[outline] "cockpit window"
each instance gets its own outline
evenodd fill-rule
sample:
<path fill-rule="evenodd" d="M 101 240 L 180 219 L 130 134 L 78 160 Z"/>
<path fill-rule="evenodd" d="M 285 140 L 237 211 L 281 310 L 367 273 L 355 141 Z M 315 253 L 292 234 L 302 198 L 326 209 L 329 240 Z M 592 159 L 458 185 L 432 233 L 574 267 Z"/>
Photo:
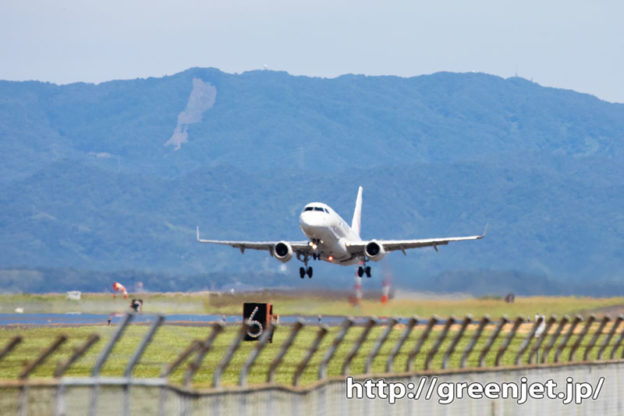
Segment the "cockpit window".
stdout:
<path fill-rule="evenodd" d="M 324 208 L 324 210 L 328 215 L 329 213 L 328 209 Z"/>
<path fill-rule="evenodd" d="M 323 208 L 321 207 L 314 207 L 315 212 L 316 211 L 320 211 L 323 212 Z"/>
<path fill-rule="evenodd" d="M 311 211 L 315 208 L 312 207 L 305 207 L 304 211 Z"/>

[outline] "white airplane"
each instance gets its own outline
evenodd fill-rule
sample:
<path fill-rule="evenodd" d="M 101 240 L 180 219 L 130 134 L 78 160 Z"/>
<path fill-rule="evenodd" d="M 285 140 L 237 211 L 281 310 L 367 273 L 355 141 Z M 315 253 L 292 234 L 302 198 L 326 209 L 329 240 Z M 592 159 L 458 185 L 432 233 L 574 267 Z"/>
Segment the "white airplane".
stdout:
<path fill-rule="evenodd" d="M 301 279 L 307 275 L 311 279 L 314 270 L 308 265 L 309 259 L 326 261 L 333 264 L 346 265 L 359 264 L 357 275 L 371 277 L 371 268 L 365 264 L 369 261 L 379 261 L 389 252 L 399 250 L 406 254 L 405 249 L 432 246 L 437 252 L 437 246 L 447 244 L 451 242 L 482 239 L 485 235 L 485 231 L 480 235 L 457 237 L 425 239 L 399 240 L 364 240 L 360 239 L 362 198 L 362 187 L 359 186 L 352 222 L 350 227 L 328 204 L 313 202 L 306 205 L 300 215 L 299 224 L 308 241 L 266 241 L 260 242 L 211 240 L 201 239 L 198 226 L 196 231 L 198 242 L 205 243 L 226 245 L 239 248 L 242 254 L 246 249 L 265 250 L 282 263 L 286 263 L 296 254 L 297 260 L 304 262 L 305 268 L 301 266 L 299 271 Z"/>

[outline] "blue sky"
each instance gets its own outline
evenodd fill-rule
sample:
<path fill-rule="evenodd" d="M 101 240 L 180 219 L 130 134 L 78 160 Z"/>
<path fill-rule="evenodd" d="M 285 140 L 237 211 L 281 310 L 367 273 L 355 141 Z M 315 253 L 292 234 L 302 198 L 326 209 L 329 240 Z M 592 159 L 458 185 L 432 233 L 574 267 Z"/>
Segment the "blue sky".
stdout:
<path fill-rule="evenodd" d="M 512 1 L 500 0 L 452 1 L 355 1 L 317 0 L 313 2 L 256 0 L 204 1 L 77 1 L 0 1 L 0 80 L 37 80 L 65 83 L 80 81 L 93 82 L 172 74 L 190 67 L 215 67 L 228 72 L 239 72 L 266 67 L 299 75 L 331 77 L 346 73 L 383 74 L 410 76 L 443 71 L 463 72 L 476 71 L 508 77 L 516 74 L 544 85 L 590 93 L 608 101 L 624 102 L 624 1 Z"/>

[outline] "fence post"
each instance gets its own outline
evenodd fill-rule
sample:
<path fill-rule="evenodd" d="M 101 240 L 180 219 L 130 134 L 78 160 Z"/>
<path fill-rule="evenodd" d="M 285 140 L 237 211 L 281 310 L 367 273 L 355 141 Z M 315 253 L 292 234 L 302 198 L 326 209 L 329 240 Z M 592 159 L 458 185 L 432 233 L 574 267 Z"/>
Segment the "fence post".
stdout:
<path fill-rule="evenodd" d="M 237 351 L 241 344 L 249 327 L 249 320 L 244 320 L 240 328 L 236 337 L 230 345 L 223 358 L 217 366 L 214 371 L 213 376 L 213 382 L 212 384 L 214 388 L 220 387 L 221 376 L 223 372 L 227 367 L 231 361 L 236 351 Z"/>
<path fill-rule="evenodd" d="M 533 361 L 533 357 L 537 356 L 536 363 L 539 363 L 540 359 L 539 354 L 539 350 L 544 340 L 547 336 L 549 331 L 552 326 L 557 320 L 555 316 L 551 316 L 546 322 L 546 324 L 542 333 L 538 335 L 538 338 L 534 345 L 529 354 L 528 361 L 528 365 Z"/>
<path fill-rule="evenodd" d="M 598 329 L 597 330 L 594 334 L 589 343 L 585 349 L 583 356 L 583 361 L 587 361 L 588 360 L 590 351 L 592 350 L 607 323 L 611 320 L 609 316 L 605 315 L 601 321 L 601 322 Z"/>
<path fill-rule="evenodd" d="M 126 313 L 119 326 L 97 359 L 91 373 L 92 378 L 96 378 L 99 377 L 101 369 L 108 358 L 114 346 L 122 336 L 127 326 L 133 318 L 135 314 Z M 98 393 L 98 384 L 96 379 L 93 382 L 92 392 L 90 401 L 88 414 L 91 416 L 95 416 L 97 407 Z"/>
<path fill-rule="evenodd" d="M 415 358 L 419 353 L 422 347 L 428 338 L 431 332 L 434 325 L 438 322 L 439 318 L 435 315 L 430 318 L 426 327 L 414 347 L 410 352 L 406 364 L 406 372 L 413 372 L 413 362 Z"/>
<path fill-rule="evenodd" d="M 123 376 L 126 377 L 131 377 L 134 368 L 140 359 L 145 350 L 147 346 L 152 340 L 155 333 L 160 326 L 161 326 L 165 319 L 164 315 L 157 315 L 155 320 L 150 327 L 148 331 L 135 351 L 133 355 L 127 364 Z"/>
<path fill-rule="evenodd" d="M 197 353 L 194 360 L 190 362 L 184 375 L 183 382 L 183 386 L 189 386 L 195 374 L 200 368 L 204 358 L 212 348 L 214 342 L 220 333 L 223 331 L 224 327 L 223 323 L 219 322 L 214 322 L 212 325 L 212 330 L 208 337 L 203 341 L 196 344 Z M 184 353 L 191 349 L 191 345 L 173 364 L 179 365 L 184 359 Z M 169 369 L 169 373 L 175 369 L 172 363 L 172 368 Z"/>
<path fill-rule="evenodd" d="M 28 387 L 23 382 L 35 369 L 39 366 L 55 351 L 67 340 L 67 336 L 61 334 L 51 345 L 46 348 L 31 362 L 26 364 L 26 365 L 18 377 L 22 381 L 19 389 L 18 414 L 21 415 L 25 415 L 29 413 L 27 408 L 28 402 L 27 398 L 28 392 Z"/>
<path fill-rule="evenodd" d="M 351 362 L 358 352 L 361 346 L 364 342 L 373 326 L 375 326 L 378 322 L 376 318 L 369 318 L 364 327 L 363 331 L 360 336 L 356 341 L 352 348 L 345 358 L 345 361 L 343 362 L 341 374 L 345 376 L 349 374 L 349 369 Z"/>
<path fill-rule="evenodd" d="M 432 348 L 428 353 L 425 362 L 424 369 L 428 371 L 430 363 L 433 359 L 439 348 L 443 342 L 447 335 L 450 328 L 457 320 L 452 316 L 446 319 L 446 323 L 438 337 Z"/>
<path fill-rule="evenodd" d="M 569 317 L 565 314 L 560 321 L 555 331 L 551 336 L 549 341 L 543 349 L 541 359 L 537 358 L 542 363 L 546 363 L 549 353 L 553 347 L 556 341 L 560 335 L 564 326 L 569 322 Z"/>
<path fill-rule="evenodd" d="M 464 368 L 467 360 L 469 356 L 481 335 L 485 327 L 490 321 L 488 314 L 482 318 L 476 331 L 469 343 L 466 347 L 460 359 L 460 368 Z"/>
<path fill-rule="evenodd" d="M 614 359 L 617 348 L 618 348 L 624 339 L 624 330 L 622 330 L 619 335 L 616 341 L 613 346 L 609 357 L 611 360 Z M 623 353 L 623 357 L 621 358 L 624 358 L 624 350 Z"/>
<path fill-rule="evenodd" d="M 288 337 L 284 342 L 278 354 L 275 359 L 271 363 L 267 375 L 267 382 L 272 383 L 274 380 L 274 374 L 277 368 L 282 361 L 287 352 L 292 345 L 297 335 L 304 325 L 302 321 L 298 319 L 293 326 L 291 331 Z"/>
<path fill-rule="evenodd" d="M 156 318 L 152 324 L 131 358 L 128 362 L 123 374 L 127 381 L 123 388 L 124 392 L 123 407 L 123 415 L 130 415 L 130 385 L 132 372 L 145 350 L 147 346 L 152 340 L 155 333 L 166 318 L 162 315 L 157 315 Z"/>
<path fill-rule="evenodd" d="M 483 367 L 485 363 L 485 359 L 490 350 L 494 344 L 498 336 L 501 332 L 504 325 L 510 322 L 506 316 L 502 316 L 496 328 L 489 338 L 484 348 L 481 352 L 479 356 L 478 363 L 478 367 Z"/>
<path fill-rule="evenodd" d="M 53 376 L 57 378 L 62 376 L 69 368 L 72 364 L 84 355 L 94 344 L 100 340 L 99 334 L 95 333 L 90 335 L 86 341 L 79 347 L 75 348 L 74 352 L 70 358 L 63 362 L 59 362 L 53 374 Z"/>
<path fill-rule="evenodd" d="M 298 365 L 295 373 L 293 377 L 293 385 L 297 386 L 300 378 L 302 374 L 307 366 L 313 355 L 318 349 L 320 344 L 328 332 L 329 331 L 328 326 L 324 325 L 319 328 L 316 337 L 303 359 Z"/>
<path fill-rule="evenodd" d="M 40 355 L 36 357 L 33 361 L 27 364 L 19 375 L 19 379 L 24 380 L 54 352 L 68 339 L 66 335 L 59 335 L 55 341 L 52 344 L 42 351 Z"/>
<path fill-rule="evenodd" d="M 519 365 L 521 358 L 522 354 L 525 352 L 533 338 L 539 326 L 543 323 L 544 319 L 541 315 L 536 320 L 529 333 L 521 344 L 517 353 L 514 361 L 514 365 Z"/>
<path fill-rule="evenodd" d="M 375 358 L 396 324 L 398 321 L 395 317 L 388 320 L 386 328 L 377 340 L 367 358 L 365 363 L 364 372 L 365 374 L 369 374 L 371 370 L 372 364 Z"/>
<path fill-rule="evenodd" d="M 271 338 L 276 328 L 277 324 L 274 324 L 264 331 L 256 343 L 255 347 L 250 353 L 247 359 L 243 365 L 239 374 L 239 380 L 238 385 L 242 387 L 247 386 L 247 376 L 250 369 L 253 365 L 262 350 Z"/>
<path fill-rule="evenodd" d="M 621 323 L 624 318 L 620 314 L 616 319 L 612 327 L 607 336 L 604 340 L 598 351 L 597 358 L 598 360 L 602 360 L 602 358 L 603 354 L 609 343 L 613 337 L 617 329 Z"/>
<path fill-rule="evenodd" d="M 447 368 L 450 357 L 453 353 L 456 347 L 463 335 L 467 327 L 472 321 L 472 315 L 467 315 L 464 319 L 461 326 L 459 331 L 455 336 L 443 357 L 442 366 L 442 370 Z"/>
<path fill-rule="evenodd" d="M 0 352 L 0 361 L 14 349 L 18 344 L 22 342 L 23 339 L 21 335 L 16 335 L 18 336 L 14 336 Z"/>
<path fill-rule="evenodd" d="M 353 326 L 354 322 L 353 318 L 346 318 L 342 323 L 340 331 L 333 341 L 332 344 L 325 354 L 319 366 L 318 377 L 319 380 L 327 377 L 327 366 L 329 362 L 334 355 L 337 349 L 344 339 L 349 329 Z"/>
<path fill-rule="evenodd" d="M 525 320 L 521 317 L 517 317 L 510 332 L 507 335 L 497 353 L 495 360 L 495 366 L 499 366 L 502 358 L 504 354 L 511 342 L 517 331 L 519 327 Z"/>
<path fill-rule="evenodd" d="M 173 362 L 168 365 L 164 366 L 160 376 L 163 380 L 164 379 L 170 376 L 169 375 L 193 353 L 198 349 L 199 349 L 202 344 L 199 340 L 193 340 L 189 345 Z M 159 416 L 165 416 L 167 413 L 165 408 L 167 400 L 167 386 L 162 386 L 160 390 L 159 401 Z M 214 326 L 213 329 L 214 332 Z"/>
<path fill-rule="evenodd" d="M 573 345 L 570 352 L 568 361 L 574 361 L 574 356 L 576 351 L 580 346 L 582 343 L 582 341 L 588 332 L 590 327 L 596 319 L 596 318 L 592 313 L 588 319 L 582 331 L 579 335 L 576 341 Z"/>
<path fill-rule="evenodd" d="M 418 318 L 415 316 L 411 317 L 406 325 L 405 329 L 391 351 L 386 362 L 385 372 L 388 373 L 392 372 L 393 364 L 396 357 L 404 343 L 407 339 L 412 331 L 414 327 L 418 322 Z"/>
<path fill-rule="evenodd" d="M 160 375 L 161 378 L 165 378 L 169 376 L 172 372 L 176 370 L 179 365 L 183 363 L 186 359 L 200 347 L 202 343 L 199 340 L 195 339 L 189 345 L 174 361 L 169 364 L 164 366 L 162 371 Z"/>
<path fill-rule="evenodd" d="M 71 357 L 66 360 L 66 361 L 58 363 L 53 375 L 55 378 L 59 378 L 68 370 L 71 365 L 81 357 L 100 339 L 99 335 L 94 333 L 90 335 L 86 341 L 81 346 L 77 347 Z M 61 383 L 59 383 L 55 393 L 55 415 L 65 415 L 66 411 L 65 406 L 65 395 L 66 387 Z"/>
<path fill-rule="evenodd" d="M 576 327 L 582 321 L 582 317 L 576 315 L 571 324 L 566 334 L 557 348 L 555 353 L 554 362 L 557 363 L 559 359 L 560 355 L 565 347 L 566 347 L 569 340 L 573 334 Z"/>

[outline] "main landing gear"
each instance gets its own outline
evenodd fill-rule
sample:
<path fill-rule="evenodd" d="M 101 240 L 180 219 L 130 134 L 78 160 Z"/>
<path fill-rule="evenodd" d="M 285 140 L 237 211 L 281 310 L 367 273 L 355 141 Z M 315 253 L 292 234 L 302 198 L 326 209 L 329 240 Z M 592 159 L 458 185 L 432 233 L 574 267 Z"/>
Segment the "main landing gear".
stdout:
<path fill-rule="evenodd" d="M 366 274 L 367 278 L 370 278 L 371 276 L 371 270 L 370 266 L 364 266 L 366 267 L 359 266 L 357 272 L 358 276 L 361 277 L 365 274 Z"/>
<path fill-rule="evenodd" d="M 308 277 L 308 278 L 312 278 L 313 274 L 313 270 L 311 266 L 307 267 L 300 267 L 299 271 L 300 277 L 301 279 L 305 278 L 306 273 Z"/>

